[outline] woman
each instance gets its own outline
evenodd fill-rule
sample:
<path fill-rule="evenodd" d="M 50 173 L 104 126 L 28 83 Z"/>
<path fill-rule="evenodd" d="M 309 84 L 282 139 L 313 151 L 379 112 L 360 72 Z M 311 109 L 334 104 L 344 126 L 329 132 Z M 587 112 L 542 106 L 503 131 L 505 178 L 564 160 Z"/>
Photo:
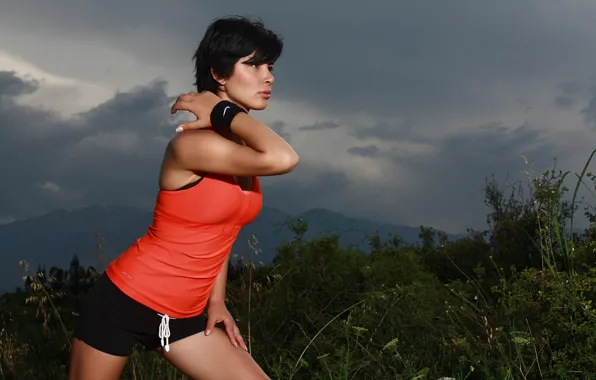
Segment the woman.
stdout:
<path fill-rule="evenodd" d="M 230 250 L 241 228 L 255 219 L 260 211 L 262 202 L 258 176 L 280 175 L 292 171 L 299 162 L 298 155 L 279 135 L 249 115 L 248 111 L 266 109 L 273 81 L 272 66 L 282 52 L 282 41 L 259 22 L 252 22 L 244 18 L 219 19 L 209 26 L 195 54 L 197 93 L 181 95 L 172 107 L 172 113 L 182 110 L 193 112 L 198 120 L 178 126 L 179 134 L 171 140 L 166 149 L 159 177 L 159 187 L 153 221 L 147 233 L 112 263 L 98 281 L 88 299 L 78 320 L 70 360 L 70 380 L 118 379 L 135 344 L 158 350 L 175 366 L 193 379 L 269 379 L 251 357 L 235 323 L 224 303 L 226 278 Z M 225 332 L 215 327 L 220 321 L 225 325 Z"/>

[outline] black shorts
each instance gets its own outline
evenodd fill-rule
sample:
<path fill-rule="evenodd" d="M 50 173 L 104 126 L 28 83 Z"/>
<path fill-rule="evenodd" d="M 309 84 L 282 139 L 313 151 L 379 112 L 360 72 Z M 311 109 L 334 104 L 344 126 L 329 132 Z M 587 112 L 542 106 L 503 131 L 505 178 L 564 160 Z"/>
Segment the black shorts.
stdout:
<path fill-rule="evenodd" d="M 157 312 L 139 303 L 125 294 L 103 273 L 98 279 L 84 304 L 76 323 L 75 337 L 100 351 L 117 356 L 129 356 L 136 344 L 141 344 L 146 350 L 152 350 L 162 347 L 161 332 L 169 332 L 169 339 L 163 339 L 163 345 L 177 341 L 205 330 L 207 320 L 204 314 L 195 317 L 166 320 Z"/>

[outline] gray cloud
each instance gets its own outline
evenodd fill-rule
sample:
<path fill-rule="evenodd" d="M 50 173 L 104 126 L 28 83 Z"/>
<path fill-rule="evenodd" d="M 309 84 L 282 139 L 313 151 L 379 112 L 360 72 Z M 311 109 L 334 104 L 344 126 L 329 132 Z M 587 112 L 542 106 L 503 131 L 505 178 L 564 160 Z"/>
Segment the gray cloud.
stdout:
<path fill-rule="evenodd" d="M 9 83 L 13 96 L 2 95 L 0 105 L 0 170 L 11 178 L 11 185 L 0 187 L 0 214 L 3 218 L 33 216 L 57 207 L 72 207 L 95 203 L 124 204 L 151 207 L 157 190 L 158 169 L 165 145 L 176 124 L 168 112 L 173 97 L 166 95 L 166 83 L 155 81 L 127 92 L 118 93 L 111 99 L 71 119 L 61 119 L 51 112 L 16 104 L 15 96 L 31 90 L 35 84 L 20 79 L 11 74 L 1 73 L 2 83 Z M 382 221 L 409 224 L 434 224 L 455 232 L 483 223 L 481 186 L 489 173 L 520 173 L 523 167 L 520 155 L 525 155 L 538 162 L 547 162 L 559 153 L 552 144 L 542 138 L 539 131 L 527 124 L 512 129 L 502 123 L 486 123 L 472 132 L 459 132 L 443 138 L 425 138 L 425 143 L 432 147 L 429 153 L 412 154 L 398 149 L 381 149 L 376 144 L 362 145 L 348 149 L 350 153 L 391 163 L 396 172 L 389 171 L 380 179 L 363 182 L 354 173 L 336 169 L 311 157 L 306 157 L 292 176 L 263 178 L 267 204 L 295 214 L 312 207 L 325 207 L 356 216 L 369 217 Z M 404 133 L 401 140 L 394 136 L 396 142 L 421 141 L 415 133 Z M 379 138 L 373 134 L 365 134 L 363 140 Z M 285 124 L 278 121 L 277 129 L 284 129 Z M 372 126 L 372 130 L 383 130 Z"/>
<path fill-rule="evenodd" d="M 521 153 L 547 167 L 555 156 L 567 167 L 578 164 L 583 150 L 595 145 L 590 135 L 577 130 L 596 123 L 596 93 L 594 89 L 596 7 L 593 3 L 551 5 L 538 0 L 488 2 L 479 6 L 464 0 L 431 3 L 382 1 L 367 3 L 309 0 L 297 3 L 233 0 L 192 2 L 188 0 L 115 2 L 22 0 L 4 5 L 0 17 L 0 43 L 7 51 L 51 73 L 127 90 L 69 120 L 45 108 L 28 107 L 16 102 L 15 97 L 33 92 L 39 84 L 4 73 L 0 77 L 0 168 L 11 175 L 11 189 L 1 186 L 0 219 L 7 220 L 58 206 L 90 202 L 151 203 L 156 189 L 157 170 L 164 146 L 175 123 L 169 118 L 167 87 L 173 92 L 192 90 L 192 53 L 210 20 L 233 9 L 236 14 L 259 15 L 266 24 L 283 35 L 287 47 L 276 68 L 275 98 L 309 116 L 310 111 L 317 117 L 293 120 L 274 113 L 272 127 L 306 152 L 299 168 L 289 177 L 263 179 L 272 206 L 295 209 L 321 206 L 356 215 L 411 224 L 429 224 L 457 229 L 483 223 L 481 186 L 492 171 L 500 178 L 518 175 L 523 168 Z M 312 147 L 332 135 L 323 160 Z M 349 167 L 366 161 L 353 156 L 373 158 L 376 166 Z"/>
<path fill-rule="evenodd" d="M 588 105 L 584 108 L 583 107 L 582 112 L 584 116 L 586 122 L 596 127 L 596 86 L 593 86 L 590 98 Z"/>
<path fill-rule="evenodd" d="M 452 232 L 464 231 L 468 227 L 483 228 L 487 211 L 484 204 L 483 184 L 494 175 L 497 181 L 506 186 L 518 181 L 527 182 L 528 176 L 525 172 L 529 170 L 535 176 L 552 167 L 553 159 L 569 162 L 570 152 L 556 146 L 545 137 L 539 126 L 527 122 L 517 126 L 509 126 L 501 122 L 488 122 L 471 131 L 456 132 L 440 138 L 425 137 L 423 142 L 429 147 L 425 151 L 416 153 L 398 148 L 383 149 L 374 144 L 357 146 L 348 149 L 349 153 L 374 159 L 384 169 L 382 178 L 372 180 L 357 176 L 352 172 L 345 173 L 337 172 L 314 165 L 300 166 L 295 176 L 288 180 L 281 178 L 271 180 L 275 195 L 268 200 L 277 207 L 290 212 L 318 205 L 331 208 L 350 215 L 366 217 L 380 221 L 413 225 L 435 225 Z M 400 143 L 421 142 L 422 138 L 413 133 L 394 140 Z M 527 157 L 533 166 L 526 165 L 522 157 Z M 368 139 L 375 140 L 377 136 L 371 135 Z M 587 148 L 583 153 L 590 153 Z M 565 167 L 572 170 L 576 167 Z"/>
<path fill-rule="evenodd" d="M 482 90 L 504 84 L 531 83 L 538 79 L 569 77 L 569 59 L 578 58 L 574 67 L 580 72 L 591 72 L 595 55 L 587 48 L 594 40 L 582 27 L 596 31 L 588 16 L 596 16 L 596 8 L 588 5 L 573 12 L 569 8 L 563 9 L 567 16 L 552 18 L 556 13 L 539 1 L 503 1 L 484 4 L 479 8 L 466 1 L 453 1 L 441 3 L 382 1 L 359 6 L 354 3 L 341 3 L 342 12 L 337 12 L 338 3 L 328 2 L 323 6 L 302 2 L 291 5 L 232 1 L 234 9 L 253 14 L 262 14 L 265 19 L 287 35 L 287 54 L 277 69 L 287 85 L 279 84 L 284 96 L 293 97 L 345 111 L 367 111 L 377 115 L 399 115 L 416 120 L 425 112 L 453 115 L 471 109 L 490 111 L 503 100 L 500 93 Z M 215 13 L 220 13 L 214 2 L 206 2 L 205 6 Z M 292 15 L 292 20 L 279 17 L 285 14 Z M 307 18 L 310 26 L 303 26 Z"/>
<path fill-rule="evenodd" d="M 416 132 L 415 131 L 416 123 L 410 120 L 402 122 L 396 125 L 385 122 L 380 122 L 370 126 L 361 126 L 353 128 L 350 132 L 351 135 L 359 139 L 365 139 L 373 137 L 383 140 L 400 140 L 406 137 L 410 140 L 415 139 Z M 420 141 L 424 140 L 424 138 L 420 136 L 416 138 Z"/>
<path fill-rule="evenodd" d="M 93 203 L 106 203 L 149 204 L 156 189 L 156 178 L 166 138 L 174 131 L 162 129 L 167 126 L 172 130 L 174 125 L 168 111 L 170 99 L 165 92 L 165 82 L 154 82 L 126 93 L 117 94 L 114 98 L 74 118 L 65 120 L 50 111 L 24 106 L 15 102 L 15 97 L 36 88 L 34 82 L 22 80 L 11 73 L 0 72 L 0 139 L 0 170 L 9 178 L 0 189 L 0 215 L 14 215 L 19 218 L 36 215 L 57 207 L 73 207 Z M 10 93 L 1 85 L 7 83 Z"/>
<path fill-rule="evenodd" d="M 537 0 L 521 2 L 510 0 L 487 3 L 481 7 L 462 0 L 438 3 L 382 1 L 366 4 L 329 1 L 323 5 L 313 0 L 290 4 L 253 1 L 228 0 L 223 8 L 220 1 L 210 0 L 199 3 L 182 0 L 167 2 L 152 0 L 141 3 L 129 2 L 125 5 L 112 1 L 99 3 L 58 0 L 50 5 L 40 1 L 27 1 L 5 7 L 0 21 L 16 31 L 27 31 L 27 25 L 36 25 L 37 29 L 63 35 L 106 41 L 115 49 L 133 54 L 139 60 L 138 67 L 149 64 L 164 65 L 163 76 L 170 76 L 182 69 L 184 81 L 190 88 L 191 64 L 190 59 L 207 23 L 215 17 L 227 15 L 232 8 L 236 14 L 258 15 L 271 27 L 284 36 L 286 49 L 277 68 L 276 96 L 313 104 L 324 104 L 326 109 L 342 112 L 364 111 L 383 116 L 399 114 L 415 121 L 425 113 L 456 115 L 469 109 L 490 112 L 505 101 L 504 94 L 496 89 L 506 84 L 526 83 L 529 87 L 541 81 L 572 80 L 577 75 L 591 75 L 596 54 L 592 48 L 596 31 L 596 7 L 588 3 L 568 7 L 552 8 Z M 100 79 L 107 68 L 66 65 L 63 57 L 38 62 L 57 73 L 83 72 Z M 40 58 L 32 48 L 24 44 L 15 47 L 23 56 Z M 164 53 L 154 54 L 158 46 Z"/>
<path fill-rule="evenodd" d="M 324 130 L 335 129 L 340 127 L 340 124 L 330 121 L 327 121 L 323 122 L 318 122 L 314 124 L 300 127 L 299 129 L 305 131 L 311 131 Z"/>
<path fill-rule="evenodd" d="M 485 219 L 484 194 L 482 188 L 487 178 L 494 174 L 499 182 L 510 184 L 516 181 L 527 181 L 527 175 L 522 172 L 529 169 L 520 156 L 526 156 L 532 162 L 536 163 L 534 176 L 538 174 L 544 169 L 550 169 L 553 158 L 562 156 L 562 152 L 542 137 L 538 129 L 527 124 L 513 128 L 508 128 L 498 123 L 481 127 L 473 132 L 457 133 L 427 142 L 433 147 L 428 154 L 409 154 L 393 149 L 376 154 L 379 159 L 389 160 L 400 168 L 400 185 L 394 187 L 387 185 L 383 188 L 391 193 L 394 198 L 391 211 L 394 217 L 405 223 L 414 224 L 426 224 L 425 220 L 431 220 L 451 231 L 460 231 L 468 227 L 483 225 Z M 367 197 L 367 202 L 378 202 L 376 207 L 388 207 L 386 197 Z"/>
<path fill-rule="evenodd" d="M 555 104 L 560 107 L 563 108 L 568 109 L 572 108 L 577 104 L 577 100 L 575 97 L 567 95 L 560 95 L 555 97 Z"/>
<path fill-rule="evenodd" d="M 287 124 L 282 121 L 278 120 L 269 124 L 269 127 L 278 134 L 285 140 L 290 143 L 291 141 L 291 135 L 287 130 Z"/>
<path fill-rule="evenodd" d="M 380 149 L 375 145 L 369 145 L 367 146 L 358 146 L 352 147 L 347 150 L 348 153 L 359 156 L 365 157 L 369 157 L 373 158 L 378 156 L 379 155 Z"/>
<path fill-rule="evenodd" d="M 10 102 L 14 97 L 27 94 L 30 94 L 36 91 L 38 87 L 37 81 L 30 81 L 26 82 L 17 77 L 15 71 L 0 71 L 0 97 L 5 98 L 2 100 Z"/>
<path fill-rule="evenodd" d="M 559 107 L 565 109 L 572 110 L 586 101 L 589 92 L 586 83 L 582 83 L 576 80 L 574 81 L 564 82 L 556 85 L 556 89 L 557 93 L 555 97 L 555 104 Z"/>
<path fill-rule="evenodd" d="M 278 208 L 288 213 L 297 214 L 314 207 L 324 207 L 329 209 L 340 210 L 347 204 L 353 203 L 352 209 L 349 208 L 345 211 L 358 213 L 358 205 L 354 205 L 352 190 L 353 182 L 346 173 L 328 168 L 322 168 L 315 164 L 307 162 L 301 164 L 289 178 L 273 177 L 263 179 L 264 189 L 267 205 Z"/>
<path fill-rule="evenodd" d="M 79 207 L 95 203 L 133 205 L 147 208 L 153 206 L 161 160 L 166 143 L 173 134 L 176 123 L 168 111 L 174 98 L 166 94 L 166 82 L 154 81 L 126 92 L 120 92 L 105 102 L 70 119 L 63 120 L 51 112 L 16 104 L 15 97 L 35 91 L 35 82 L 23 80 L 12 73 L 0 72 L 0 159 L 0 171 L 11 177 L 10 186 L 0 186 L 0 216 L 10 222 L 13 215 L 19 218 L 38 215 L 59 207 Z M 299 167 L 292 179 L 283 181 L 276 178 L 263 178 L 263 186 L 268 198 L 268 205 L 296 213 L 302 212 L 307 208 L 322 204 L 333 207 L 334 200 L 349 198 L 350 181 L 345 173 L 330 169 L 324 169 L 307 161 Z M 286 124 L 280 121 L 272 123 L 272 127 L 284 134 Z"/>

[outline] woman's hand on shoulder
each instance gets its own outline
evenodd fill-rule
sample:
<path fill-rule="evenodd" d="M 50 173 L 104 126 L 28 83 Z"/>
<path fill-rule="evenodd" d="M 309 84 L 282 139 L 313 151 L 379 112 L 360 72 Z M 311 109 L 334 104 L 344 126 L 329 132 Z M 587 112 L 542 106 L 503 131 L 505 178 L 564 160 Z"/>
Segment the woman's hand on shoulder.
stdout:
<path fill-rule="evenodd" d="M 168 147 L 171 157 L 178 168 L 191 171 L 215 173 L 239 176 L 264 176 L 285 174 L 293 170 L 298 163 L 298 156 L 288 144 L 278 135 L 265 125 L 245 113 L 238 114 L 233 121 L 233 126 L 236 125 L 234 132 L 244 140 L 245 146 L 230 140 L 215 132 L 202 130 L 210 127 L 210 117 L 214 106 L 222 100 L 218 96 L 210 92 L 201 93 L 185 94 L 180 96 L 172 107 L 172 113 L 182 110 L 192 112 L 197 117 L 196 121 L 188 122 L 181 125 L 181 129 L 185 131 L 173 138 Z"/>
<path fill-rule="evenodd" d="M 210 91 L 205 91 L 200 93 L 189 93 L 180 95 L 172 106 L 171 109 L 171 113 L 174 114 L 179 111 L 187 111 L 193 113 L 197 118 L 197 120 L 181 124 L 175 131 L 180 132 L 183 130 L 208 128 L 211 126 L 210 117 L 213 109 L 222 99 Z"/>

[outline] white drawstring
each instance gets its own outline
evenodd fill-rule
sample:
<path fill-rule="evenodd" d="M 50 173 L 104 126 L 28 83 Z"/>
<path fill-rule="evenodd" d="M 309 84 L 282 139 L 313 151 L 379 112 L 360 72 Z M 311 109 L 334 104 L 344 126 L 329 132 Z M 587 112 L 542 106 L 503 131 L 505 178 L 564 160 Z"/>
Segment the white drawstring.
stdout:
<path fill-rule="evenodd" d="M 162 315 L 163 314 L 157 314 L 162 317 L 159 329 L 158 335 L 161 341 L 161 346 L 166 348 L 165 349 L 168 353 L 170 349 L 169 342 L 170 333 L 169 322 L 170 319 L 176 319 L 170 317 L 166 314 Z M 164 338 L 165 340 L 165 346 L 164 343 Z"/>

